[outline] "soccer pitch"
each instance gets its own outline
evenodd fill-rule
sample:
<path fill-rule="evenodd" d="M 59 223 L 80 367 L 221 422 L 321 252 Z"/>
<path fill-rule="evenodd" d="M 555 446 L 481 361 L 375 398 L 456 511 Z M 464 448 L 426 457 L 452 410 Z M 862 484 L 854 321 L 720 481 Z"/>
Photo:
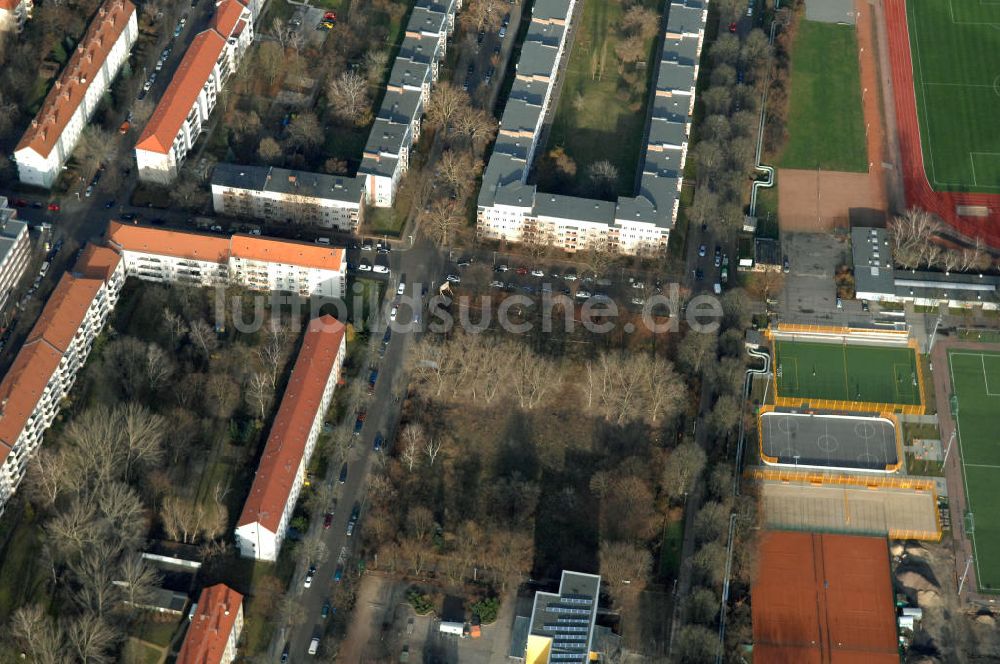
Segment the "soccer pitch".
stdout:
<path fill-rule="evenodd" d="M 915 351 L 907 346 L 871 346 L 777 340 L 775 344 L 777 393 L 780 397 L 847 401 L 883 404 L 920 405 L 921 401 Z"/>
<path fill-rule="evenodd" d="M 956 399 L 958 434 L 965 483 L 967 506 L 971 516 L 966 518 L 966 531 L 972 538 L 978 584 L 982 591 L 1000 591 L 1000 513 L 1000 493 L 996 490 L 1000 482 L 1000 435 L 997 431 L 997 414 L 1000 410 L 1000 354 L 958 350 L 949 352 L 952 393 Z"/>
<path fill-rule="evenodd" d="M 926 174 L 934 189 L 956 191 L 1000 192 L 1000 125 L 997 121 L 997 109 L 1000 104 L 1000 3 L 981 0 L 907 0 L 907 10 L 916 102 Z"/>

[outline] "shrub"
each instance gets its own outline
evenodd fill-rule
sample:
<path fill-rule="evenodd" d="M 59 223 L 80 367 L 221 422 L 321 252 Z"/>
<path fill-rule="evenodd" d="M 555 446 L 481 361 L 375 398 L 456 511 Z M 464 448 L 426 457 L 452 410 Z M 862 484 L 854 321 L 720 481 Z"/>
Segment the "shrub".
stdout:
<path fill-rule="evenodd" d="M 481 600 L 472 605 L 471 609 L 473 614 L 479 618 L 481 624 L 489 624 L 496 621 L 501 603 L 499 597 L 489 597 Z"/>

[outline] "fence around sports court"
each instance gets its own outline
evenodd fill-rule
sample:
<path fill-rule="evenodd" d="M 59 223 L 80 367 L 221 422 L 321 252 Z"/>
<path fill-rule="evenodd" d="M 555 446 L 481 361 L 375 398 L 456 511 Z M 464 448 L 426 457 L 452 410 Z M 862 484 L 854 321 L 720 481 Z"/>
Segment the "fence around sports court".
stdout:
<path fill-rule="evenodd" d="M 772 357 L 777 361 L 776 342 L 781 341 L 869 346 L 907 347 L 913 350 L 915 361 L 919 404 L 900 404 L 889 402 L 873 402 L 857 400 L 837 400 L 808 397 L 786 396 L 779 393 L 777 371 L 773 381 L 775 406 L 803 409 L 807 408 L 856 412 L 872 412 L 922 415 L 926 413 L 926 383 L 918 345 L 907 330 L 874 329 L 845 326 L 829 326 L 780 323 L 776 326 L 766 329 L 765 333 L 771 342 Z"/>

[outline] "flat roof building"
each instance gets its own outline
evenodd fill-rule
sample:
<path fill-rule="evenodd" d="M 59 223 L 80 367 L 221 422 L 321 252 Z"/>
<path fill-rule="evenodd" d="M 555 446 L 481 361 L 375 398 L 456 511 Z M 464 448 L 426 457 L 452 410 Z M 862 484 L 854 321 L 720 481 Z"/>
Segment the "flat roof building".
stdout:
<path fill-rule="evenodd" d="M 12 292 L 19 282 L 27 266 L 30 248 L 30 243 L 27 224 L 17 219 L 17 214 L 15 209 L 9 207 L 5 197 L 0 196 L 0 310 L 5 306 Z"/>
<path fill-rule="evenodd" d="M 600 576 L 564 570 L 561 576 L 558 593 L 536 592 L 529 624 L 524 657 L 526 664 L 555 664 L 561 662 L 574 662 L 580 664 L 592 660 L 594 631 L 600 592 Z"/>

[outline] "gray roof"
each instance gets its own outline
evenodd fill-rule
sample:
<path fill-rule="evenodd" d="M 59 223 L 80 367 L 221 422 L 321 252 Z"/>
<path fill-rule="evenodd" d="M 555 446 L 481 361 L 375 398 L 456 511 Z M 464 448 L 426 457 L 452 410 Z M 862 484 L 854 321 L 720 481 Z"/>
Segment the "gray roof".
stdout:
<path fill-rule="evenodd" d="M 536 18 L 545 20 L 556 19 L 567 19 L 569 12 L 569 0 L 536 0 L 532 8 L 532 18 Z"/>
<path fill-rule="evenodd" d="M 693 91 L 695 84 L 692 68 L 688 65 L 683 64 L 670 60 L 665 60 L 660 63 L 656 84 L 657 89 L 668 91 L 678 90 L 685 91 Z"/>
<path fill-rule="evenodd" d="M 364 184 L 362 178 L 355 176 L 351 177 L 277 168 L 220 163 L 215 166 L 212 175 L 212 185 L 244 189 L 261 192 L 265 191 L 299 195 L 314 198 L 358 203 L 361 198 Z"/>
<path fill-rule="evenodd" d="M 374 122 L 365 148 L 365 152 L 385 153 L 391 155 L 398 156 L 403 147 L 408 135 L 408 125 L 391 122 L 382 118 L 378 118 Z"/>
<path fill-rule="evenodd" d="M 528 103 L 519 99 L 510 99 L 505 108 L 501 122 L 501 130 L 517 132 L 527 131 L 533 134 L 538 130 L 542 117 L 542 110 L 540 106 Z"/>
<path fill-rule="evenodd" d="M 388 80 L 389 84 L 404 87 L 418 88 L 422 89 L 424 85 L 431 83 L 431 70 L 429 64 L 410 60 L 401 57 L 397 57 L 394 63 Z"/>
<path fill-rule="evenodd" d="M 512 632 L 508 654 L 508 658 L 519 659 L 523 659 L 526 654 L 527 641 L 529 634 L 530 622 L 530 618 L 526 616 L 516 616 L 512 628 Z"/>
<path fill-rule="evenodd" d="M 529 27 L 525 37 L 525 43 L 530 42 L 538 42 L 553 46 L 558 46 L 562 41 L 565 30 L 564 26 L 556 24 L 544 24 L 532 22 Z"/>
<path fill-rule="evenodd" d="M 415 7 L 422 8 L 443 13 L 447 15 L 454 14 L 455 0 L 417 0 L 414 5 Z"/>
<path fill-rule="evenodd" d="M 383 98 L 377 117 L 395 124 L 410 125 L 422 115 L 422 93 L 416 90 L 406 89 L 401 92 L 387 90 Z"/>
<path fill-rule="evenodd" d="M 698 64 L 699 50 L 698 39 L 694 37 L 686 37 L 676 40 L 665 40 L 662 59 L 664 61 L 675 62 L 692 68 Z M 690 76 L 694 76 L 693 68 Z"/>
<path fill-rule="evenodd" d="M 696 1 L 688 0 L 687 2 L 675 1 L 669 4 L 667 24 L 669 31 L 696 34 L 703 30 L 705 25 L 704 14 L 706 8 L 704 3 Z"/>
<path fill-rule="evenodd" d="M 618 197 L 615 215 L 616 220 L 621 221 L 648 223 L 657 223 L 658 217 L 656 208 L 653 204 L 646 196 L 641 195 L 636 197 Z"/>
<path fill-rule="evenodd" d="M 429 38 L 419 39 L 413 36 L 406 35 L 401 43 L 398 57 L 424 63 L 430 63 L 439 59 L 439 50 L 437 47 L 437 42 Z"/>
<path fill-rule="evenodd" d="M 534 76 L 551 77 L 556 64 L 557 48 L 537 41 L 526 41 L 523 45 L 520 57 L 516 66 L 517 75 L 532 77 Z"/>
<path fill-rule="evenodd" d="M 512 85 L 508 100 L 516 99 L 539 106 L 543 103 L 544 97 L 548 90 L 548 85 L 540 81 L 528 81 L 515 79 Z"/>
<path fill-rule="evenodd" d="M 865 227 L 856 227 L 851 229 L 852 250 L 854 266 L 855 285 L 858 292 L 871 293 L 875 292 L 888 294 L 894 292 L 894 281 L 891 249 L 888 243 L 888 236 L 885 230 Z"/>
<path fill-rule="evenodd" d="M 660 117 L 653 117 L 650 122 L 648 144 L 656 146 L 673 146 L 679 149 L 687 140 L 687 132 L 686 117 L 682 120 L 672 120 Z"/>
<path fill-rule="evenodd" d="M 534 211 L 537 216 L 543 216 L 599 223 L 613 224 L 615 219 L 615 203 L 601 200 L 545 193 L 540 192 L 535 198 L 535 206 Z"/>
<path fill-rule="evenodd" d="M 600 576 L 563 571 L 558 593 L 536 592 L 531 618 L 530 634 L 552 637 L 549 661 L 573 661 L 584 662 L 590 650 L 599 599 Z M 580 655 L 579 659 L 568 660 L 573 654 Z"/>
<path fill-rule="evenodd" d="M 527 186 L 522 184 L 525 163 L 523 159 L 519 159 L 495 150 L 484 171 L 478 202 L 480 206 L 487 207 L 495 204 L 523 205 L 530 206 L 533 199 L 534 187 L 530 187 L 532 195 L 528 195 L 522 190 Z"/>
<path fill-rule="evenodd" d="M 407 25 L 407 31 L 419 31 L 435 35 L 439 35 L 447 30 L 447 17 L 445 13 L 418 6 L 413 9 Z"/>

